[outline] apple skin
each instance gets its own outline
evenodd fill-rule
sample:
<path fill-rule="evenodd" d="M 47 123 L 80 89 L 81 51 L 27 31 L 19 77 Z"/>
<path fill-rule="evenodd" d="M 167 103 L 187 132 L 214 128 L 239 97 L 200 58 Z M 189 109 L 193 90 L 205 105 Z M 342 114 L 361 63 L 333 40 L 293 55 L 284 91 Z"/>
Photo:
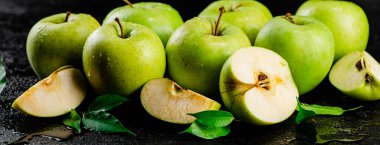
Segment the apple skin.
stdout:
<path fill-rule="evenodd" d="M 166 50 L 168 65 L 168 73 L 170 77 L 181 86 L 212 98 L 220 95 L 218 87 L 220 71 L 224 63 L 230 55 L 240 48 L 247 47 L 251 45 L 249 40 L 242 30 L 235 26 L 224 22 L 220 23 L 220 28 L 221 36 L 215 36 L 211 34 L 215 19 L 207 18 L 200 18 L 196 17 L 187 21 L 176 30 L 169 39 Z"/>
<path fill-rule="evenodd" d="M 168 40 L 171 35 L 183 22 L 182 18 L 176 10 L 167 4 L 156 2 L 141 2 L 133 4 L 133 8 L 128 5 L 123 6 L 113 9 L 106 17 L 103 21 L 103 25 L 109 23 L 113 22 L 116 17 L 123 21 L 137 23 L 145 26 L 151 29 L 158 34 L 165 47 Z"/>
<path fill-rule="evenodd" d="M 202 11 L 199 15 L 201 17 L 210 17 L 214 18 L 218 17 L 219 13 L 219 8 L 223 6 L 227 10 L 223 16 L 222 20 L 232 24 L 242 29 L 246 34 L 249 38 L 252 44 L 254 44 L 257 34 L 262 27 L 270 20 L 272 19 L 272 15 L 266 6 L 257 1 L 249 0 L 232 1 L 228 0 L 219 0 L 221 1 L 216 1 L 212 3 Z"/>
<path fill-rule="evenodd" d="M 96 19 L 89 15 L 85 14 L 70 14 L 67 22 L 65 23 L 66 13 L 60 13 L 45 18 L 36 23 L 32 28 L 28 34 L 26 47 L 27 51 L 27 56 L 30 64 L 37 76 L 41 79 L 46 77 L 59 68 L 65 65 L 72 65 L 78 68 L 82 68 L 82 53 L 84 44 L 86 40 L 90 33 L 100 26 Z"/>
<path fill-rule="evenodd" d="M 289 64 L 293 78 L 298 88 L 300 95 L 307 93 L 317 86 L 327 75 L 333 63 L 334 57 L 335 46 L 333 37 L 328 27 L 321 22 L 311 17 L 301 16 L 291 16 L 295 22 L 295 25 L 282 16 L 277 16 L 266 24 L 260 31 L 255 42 L 255 46 L 267 48 L 279 53 Z"/>
<path fill-rule="evenodd" d="M 156 78 L 161 78 L 164 76 L 166 64 L 165 51 L 161 41 L 156 33 L 144 26 L 128 22 L 121 22 L 123 29 L 123 38 L 120 37 L 120 28 L 116 20 L 114 23 L 110 23 L 102 26 L 97 29 L 90 35 L 85 44 L 83 54 L 83 65 L 85 74 L 90 84 L 98 94 L 111 93 L 115 93 L 124 96 L 129 96 L 143 86 L 148 80 Z"/>
<path fill-rule="evenodd" d="M 333 66 L 331 70 L 329 75 L 329 79 L 332 85 L 345 94 L 353 98 L 364 101 L 374 101 L 380 99 L 380 65 L 370 54 L 365 51 L 354 51 L 340 58 Z M 361 60 L 365 61 L 363 63 L 364 65 L 360 71 L 357 68 L 357 62 Z M 367 75 L 371 77 L 372 82 L 367 82 L 366 79 Z"/>
<path fill-rule="evenodd" d="M 312 1 L 307 1 L 300 6 L 295 15 L 309 16 L 313 17 L 324 23 L 331 31 L 334 37 L 335 45 L 335 57 L 334 62 L 346 54 L 358 50 L 365 50 L 368 42 L 369 34 L 369 26 L 366 14 L 359 6 L 352 2 L 344 1 L 332 1 L 334 0 L 326 1 L 319 1 L 316 0 Z"/>

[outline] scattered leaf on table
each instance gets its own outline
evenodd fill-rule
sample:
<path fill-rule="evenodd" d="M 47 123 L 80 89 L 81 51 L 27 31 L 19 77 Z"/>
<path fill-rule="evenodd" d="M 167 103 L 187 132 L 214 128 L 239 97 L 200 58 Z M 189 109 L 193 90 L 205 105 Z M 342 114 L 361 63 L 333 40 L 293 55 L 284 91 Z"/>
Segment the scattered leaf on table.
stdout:
<path fill-rule="evenodd" d="M 184 131 L 179 133 L 189 133 L 204 139 L 214 139 L 220 137 L 222 137 L 228 135 L 230 131 L 230 127 L 229 126 L 219 127 L 203 125 L 199 123 L 193 122 L 190 127 Z"/>
<path fill-rule="evenodd" d="M 81 128 L 80 126 L 81 122 L 81 118 L 79 114 L 77 113 L 75 109 L 72 109 L 69 117 L 65 118 L 64 117 L 63 124 L 64 124 L 73 128 L 79 133 L 81 133 Z"/>
<path fill-rule="evenodd" d="M 221 127 L 229 125 L 234 119 L 233 115 L 229 112 L 225 111 L 207 110 L 209 111 L 204 111 L 193 114 L 188 114 L 194 116 L 196 119 L 197 117 L 196 121 L 203 125 L 219 127 Z"/>
<path fill-rule="evenodd" d="M 132 135 L 136 135 L 134 133 L 129 130 L 116 118 L 112 115 L 106 112 L 102 111 L 93 111 L 83 115 L 82 121 L 85 128 L 99 132 L 108 133 L 127 133 Z"/>
<path fill-rule="evenodd" d="M 118 106 L 127 101 L 128 101 L 128 99 L 124 97 L 114 94 L 106 94 L 98 97 L 90 104 L 88 111 L 107 111 L 112 109 Z"/>

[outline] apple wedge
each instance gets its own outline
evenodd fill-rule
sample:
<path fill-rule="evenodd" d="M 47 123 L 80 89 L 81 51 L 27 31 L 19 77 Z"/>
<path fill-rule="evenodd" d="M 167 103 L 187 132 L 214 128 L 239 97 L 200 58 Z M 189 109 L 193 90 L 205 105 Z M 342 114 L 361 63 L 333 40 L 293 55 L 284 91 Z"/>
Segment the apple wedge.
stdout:
<path fill-rule="evenodd" d="M 160 79 L 154 79 L 147 82 L 142 89 L 140 97 L 142 105 L 147 112 L 154 117 L 167 122 L 179 124 L 187 124 L 191 123 L 196 119 L 192 116 L 188 115 L 190 113 L 195 113 L 207 110 L 219 110 L 221 106 L 219 103 L 193 91 L 185 89 L 180 86 L 174 82 L 166 78 Z"/>
<path fill-rule="evenodd" d="M 220 76 L 220 92 L 225 106 L 238 118 L 246 122 L 256 125 L 269 125 L 281 122 L 289 117 L 294 112 L 297 105 L 296 97 L 299 95 L 297 88 L 294 82 L 287 62 L 278 54 L 268 49 L 257 47 L 247 47 L 236 51 L 226 62 L 223 66 Z"/>
<path fill-rule="evenodd" d="M 345 94 L 354 98 L 365 101 L 372 101 L 380 99 L 380 64 L 369 54 L 365 51 L 355 51 L 344 56 L 335 63 L 332 68 L 329 75 L 329 79 L 333 86 L 334 86 Z"/>
<path fill-rule="evenodd" d="M 64 66 L 53 72 L 53 73 L 30 88 L 15 100 L 12 105 L 13 108 L 32 116 L 39 117 L 54 117 L 62 115 L 68 113 L 72 109 L 77 108 L 84 99 L 86 95 L 87 91 L 87 86 L 85 78 L 81 71 L 71 66 Z"/>

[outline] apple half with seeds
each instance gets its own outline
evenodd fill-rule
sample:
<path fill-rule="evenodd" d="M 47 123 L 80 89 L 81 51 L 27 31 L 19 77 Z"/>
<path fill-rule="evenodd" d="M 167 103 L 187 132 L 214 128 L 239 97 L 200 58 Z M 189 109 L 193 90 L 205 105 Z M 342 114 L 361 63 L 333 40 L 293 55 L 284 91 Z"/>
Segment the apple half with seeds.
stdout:
<path fill-rule="evenodd" d="M 296 98 L 300 95 L 294 82 L 287 62 L 278 54 L 268 49 L 257 47 L 246 47 L 238 50 L 227 60 L 223 66 L 220 76 L 220 91 L 224 104 L 232 113 L 236 117 L 248 123 L 256 125 L 269 125 L 281 122 L 287 119 L 295 111 L 297 104 Z"/>
<path fill-rule="evenodd" d="M 26 114 L 37 117 L 54 117 L 66 114 L 77 107 L 84 99 L 86 95 L 87 91 L 87 86 L 86 82 L 85 77 L 81 71 L 71 66 L 64 66 L 55 71 L 50 75 L 46 78 L 40 81 L 30 88 L 20 96 L 13 102 L 12 107 Z"/>
<path fill-rule="evenodd" d="M 380 99 L 380 65 L 370 54 L 365 51 L 355 51 L 344 56 L 335 63 L 332 68 L 329 75 L 329 79 L 333 86 L 334 86 L 342 92 L 347 95 L 354 98 L 365 101 L 372 101 Z"/>
<path fill-rule="evenodd" d="M 209 110 L 219 110 L 221 106 L 219 103 L 202 95 L 187 89 L 183 88 L 176 83 L 166 78 L 162 78 L 160 79 L 154 79 L 149 81 L 143 86 L 140 97 L 142 105 L 147 112 L 154 117 L 163 121 L 178 124 L 187 124 L 192 123 L 195 119 L 194 117 L 187 114 L 194 113 Z"/>

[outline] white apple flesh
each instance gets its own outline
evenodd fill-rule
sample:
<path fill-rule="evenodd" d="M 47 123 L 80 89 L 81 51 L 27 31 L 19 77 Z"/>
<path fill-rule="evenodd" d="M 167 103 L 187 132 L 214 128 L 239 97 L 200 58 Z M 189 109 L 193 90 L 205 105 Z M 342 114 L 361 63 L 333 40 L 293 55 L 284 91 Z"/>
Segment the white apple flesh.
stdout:
<path fill-rule="evenodd" d="M 194 117 L 187 114 L 191 113 L 195 113 L 207 110 L 218 110 L 221 106 L 219 103 L 193 91 L 185 89 L 180 86 L 174 82 L 168 79 L 164 78 L 165 79 L 154 79 L 147 82 L 142 89 L 140 97 L 141 97 L 141 102 L 146 111 L 151 115 L 163 121 L 179 124 L 187 124 L 192 123 L 195 119 Z"/>
<path fill-rule="evenodd" d="M 40 81 L 25 92 L 20 96 L 13 102 L 12 107 L 26 114 L 37 117 L 54 117 L 62 115 L 67 113 L 79 106 L 84 99 L 86 95 L 87 91 L 87 87 L 86 80 L 82 72 L 79 70 L 70 66 L 64 66 L 55 71 L 51 75 L 44 79 Z"/>
<path fill-rule="evenodd" d="M 380 99 L 380 64 L 369 54 L 365 51 L 355 51 L 344 56 L 335 63 L 330 72 L 329 77 L 330 82 L 338 89 L 347 95 L 360 100 L 367 101 L 372 101 Z"/>
<path fill-rule="evenodd" d="M 268 125 L 278 123 L 288 118 L 294 112 L 297 105 L 296 97 L 298 97 L 298 91 L 293 79 L 287 62 L 278 54 L 268 49 L 257 47 L 246 47 L 248 48 L 243 48 L 234 53 L 226 62 L 223 67 L 220 77 L 220 92 L 225 106 L 237 117 L 249 123 L 257 125 Z"/>

